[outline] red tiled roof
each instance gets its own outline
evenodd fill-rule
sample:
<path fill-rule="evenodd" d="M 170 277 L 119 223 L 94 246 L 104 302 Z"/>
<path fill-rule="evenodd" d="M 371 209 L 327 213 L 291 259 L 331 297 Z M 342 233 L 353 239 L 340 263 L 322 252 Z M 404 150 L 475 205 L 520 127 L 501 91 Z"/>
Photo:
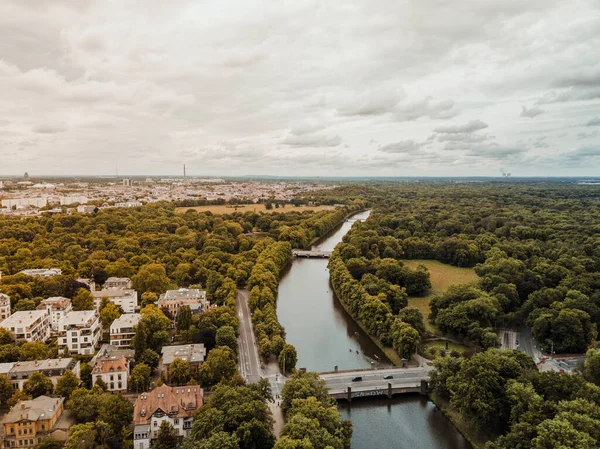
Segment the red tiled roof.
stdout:
<path fill-rule="evenodd" d="M 182 418 L 191 416 L 195 410 L 199 409 L 203 404 L 203 389 L 198 385 L 175 387 L 171 387 L 167 385 L 163 385 L 147 393 L 143 393 L 139 395 L 135 403 L 134 410 L 134 424 L 141 425 L 147 424 L 154 413 L 159 410 L 172 417 Z"/>

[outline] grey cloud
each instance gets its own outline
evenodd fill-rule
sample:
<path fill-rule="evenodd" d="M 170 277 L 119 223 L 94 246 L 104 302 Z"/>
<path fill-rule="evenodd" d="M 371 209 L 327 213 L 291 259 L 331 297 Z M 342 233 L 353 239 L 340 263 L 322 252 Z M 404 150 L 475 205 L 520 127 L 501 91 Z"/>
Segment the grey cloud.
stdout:
<path fill-rule="evenodd" d="M 600 156 L 600 146 L 584 146 L 586 147 L 581 147 L 567 154 L 567 159 L 573 162 L 589 160 L 591 158 L 595 158 Z"/>
<path fill-rule="evenodd" d="M 472 133 L 477 131 L 488 127 L 488 125 L 480 120 L 473 120 L 464 125 L 440 127 L 434 129 L 434 132 L 439 133 L 455 134 L 462 133 Z"/>
<path fill-rule="evenodd" d="M 579 132 L 576 136 L 577 140 L 581 140 L 589 138 L 594 138 L 598 136 L 599 134 L 599 132 L 595 130 L 596 131 L 588 132 Z"/>
<path fill-rule="evenodd" d="M 378 150 L 387 153 L 411 153 L 419 149 L 422 145 L 417 143 L 413 140 L 405 140 L 385 145 Z"/>
<path fill-rule="evenodd" d="M 584 124 L 584 126 L 600 126 L 600 116 L 598 116 L 591 119 Z"/>
<path fill-rule="evenodd" d="M 562 103 L 574 101 L 579 101 L 594 100 L 600 98 L 600 87 L 585 87 L 581 88 L 577 87 L 574 87 L 559 91 L 552 91 L 547 93 L 536 102 L 539 104 Z"/>
<path fill-rule="evenodd" d="M 332 136 L 313 134 L 304 134 L 302 135 L 291 135 L 283 139 L 281 143 L 292 146 L 305 147 L 334 147 L 339 145 L 342 143 L 342 139 L 338 136 Z"/>
<path fill-rule="evenodd" d="M 433 102 L 431 98 L 428 97 L 423 100 L 418 102 L 404 104 L 400 103 L 395 109 L 394 114 L 394 119 L 398 121 L 411 121 L 423 117 L 428 117 L 431 119 L 447 119 L 452 118 L 459 114 L 459 110 L 455 106 L 455 102 L 452 100 L 446 100 L 438 102 Z"/>
<path fill-rule="evenodd" d="M 46 134 L 53 134 L 65 132 L 67 130 L 67 126 L 60 124 L 45 123 L 36 125 L 32 129 L 33 133 Z"/>
<path fill-rule="evenodd" d="M 522 110 L 520 116 L 522 117 L 526 117 L 533 118 L 546 112 L 542 109 L 536 106 L 529 108 L 522 106 Z"/>
<path fill-rule="evenodd" d="M 441 142 L 447 141 L 448 142 L 478 143 L 482 142 L 491 138 L 488 134 L 460 133 L 454 134 L 441 134 L 437 136 L 437 140 Z M 435 134 L 429 137 L 435 138 L 436 136 Z"/>
<path fill-rule="evenodd" d="M 527 153 L 527 149 L 525 147 L 517 146 L 505 146 L 494 143 L 480 146 L 471 149 L 467 154 L 473 157 L 481 157 L 498 160 L 506 159 Z"/>
<path fill-rule="evenodd" d="M 361 116 L 378 115 L 391 112 L 399 102 L 405 95 L 403 91 L 399 89 L 378 89 L 357 95 L 345 102 L 337 109 L 337 113 L 342 116 Z"/>
<path fill-rule="evenodd" d="M 291 129 L 291 134 L 298 135 L 308 134 L 315 132 L 320 131 L 326 128 L 325 124 L 321 122 L 321 123 L 314 121 L 304 122 L 299 124 Z"/>

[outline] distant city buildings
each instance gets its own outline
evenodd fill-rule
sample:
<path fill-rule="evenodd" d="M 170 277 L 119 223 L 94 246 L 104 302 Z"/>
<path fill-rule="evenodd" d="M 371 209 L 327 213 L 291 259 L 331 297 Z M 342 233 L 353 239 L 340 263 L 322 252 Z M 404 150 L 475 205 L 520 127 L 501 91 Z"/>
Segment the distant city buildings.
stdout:
<path fill-rule="evenodd" d="M 45 277 L 49 277 L 62 274 L 62 270 L 61 269 L 53 268 L 44 268 L 40 269 L 25 269 L 20 272 L 26 275 L 36 277 L 34 276 Z"/>
<path fill-rule="evenodd" d="M 51 327 L 49 313 L 45 310 L 34 310 L 32 311 L 18 311 L 13 314 L 1 322 L 0 326 L 12 332 L 16 341 L 37 342 L 44 342 L 49 339 Z"/>

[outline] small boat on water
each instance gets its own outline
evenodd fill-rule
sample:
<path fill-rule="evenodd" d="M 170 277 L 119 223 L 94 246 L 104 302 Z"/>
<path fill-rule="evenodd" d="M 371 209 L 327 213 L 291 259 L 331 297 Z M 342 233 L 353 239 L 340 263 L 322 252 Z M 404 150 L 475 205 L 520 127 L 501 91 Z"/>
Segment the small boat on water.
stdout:
<path fill-rule="evenodd" d="M 375 353 L 373 356 L 374 359 L 379 360 L 379 358 Z"/>

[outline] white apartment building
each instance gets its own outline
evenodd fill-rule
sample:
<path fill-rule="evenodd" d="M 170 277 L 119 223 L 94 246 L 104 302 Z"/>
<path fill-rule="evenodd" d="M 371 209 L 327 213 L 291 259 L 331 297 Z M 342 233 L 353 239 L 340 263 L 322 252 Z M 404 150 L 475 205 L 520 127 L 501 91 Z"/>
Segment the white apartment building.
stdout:
<path fill-rule="evenodd" d="M 102 334 L 102 328 L 99 313 L 95 310 L 90 311 L 72 311 L 60 320 L 58 324 L 58 343 L 59 351 L 63 351 L 68 348 L 69 353 L 82 355 L 93 354 Z"/>
<path fill-rule="evenodd" d="M 4 320 L 7 318 L 11 315 L 11 305 L 10 298 L 7 294 L 0 293 L 0 320 Z"/>
<path fill-rule="evenodd" d="M 189 435 L 193 419 L 193 413 L 203 406 L 203 389 L 197 385 L 191 385 L 179 387 L 170 387 L 166 385 L 161 385 L 150 392 L 140 394 L 135 403 L 133 420 L 135 425 L 134 432 L 134 449 L 149 449 L 152 440 L 156 438 L 162 422 L 167 421 L 173 426 L 179 436 L 184 437 Z"/>
<path fill-rule="evenodd" d="M 50 338 L 50 318 L 46 310 L 34 310 L 32 311 L 20 311 L 16 312 L 1 322 L 0 326 L 10 331 L 14 334 L 15 341 L 40 342 L 44 342 Z"/>
<path fill-rule="evenodd" d="M 92 383 L 95 384 L 98 379 L 102 379 L 106 386 L 108 391 L 127 391 L 128 387 L 129 369 L 129 361 L 124 356 L 103 358 L 97 359 L 92 370 Z"/>
<path fill-rule="evenodd" d="M 85 204 L 83 205 L 78 205 L 77 208 L 77 212 L 86 214 L 89 213 L 93 213 L 96 208 L 96 206 L 94 205 L 89 205 Z"/>
<path fill-rule="evenodd" d="M 128 347 L 131 345 L 131 341 L 135 333 L 134 327 L 137 325 L 141 318 L 141 314 L 137 313 L 130 313 L 122 315 L 113 322 L 110 327 L 110 344 L 117 347 Z"/>
<path fill-rule="evenodd" d="M 3 199 L 1 203 L 3 207 L 10 209 L 14 208 L 21 209 L 31 207 L 36 207 L 38 208 L 47 206 L 48 202 L 48 197 L 32 197 L 30 198 L 21 198 Z"/>
<path fill-rule="evenodd" d="M 138 201 L 129 201 L 125 202 L 121 202 L 115 203 L 114 207 L 138 207 L 142 206 L 142 203 Z"/>
<path fill-rule="evenodd" d="M 31 276 L 49 277 L 62 274 L 62 270 L 60 269 L 54 268 L 46 269 L 48 268 L 44 268 L 40 269 L 26 269 L 21 271 L 21 273 Z"/>
<path fill-rule="evenodd" d="M 106 297 L 109 301 L 122 308 L 124 313 L 135 313 L 138 306 L 138 295 L 137 291 L 129 289 L 122 289 L 112 288 L 110 289 L 105 289 L 98 291 L 91 291 L 94 298 L 94 305 L 96 309 L 99 309 L 102 298 Z"/>
<path fill-rule="evenodd" d="M 132 285 L 132 282 L 130 278 L 122 277 L 124 278 L 114 277 L 109 277 L 105 282 L 103 286 L 104 289 L 131 289 Z"/>
<path fill-rule="evenodd" d="M 206 292 L 198 289 L 191 289 L 181 288 L 177 290 L 169 290 L 160 296 L 157 304 L 159 308 L 168 310 L 175 319 L 182 305 L 187 305 L 191 308 L 199 308 L 199 313 L 209 308 L 210 304 L 206 297 Z"/>
<path fill-rule="evenodd" d="M 42 301 L 36 308 L 38 310 L 46 310 L 50 317 L 50 322 L 52 331 L 58 331 L 58 322 L 67 314 L 72 311 L 72 303 L 69 298 L 61 297 L 51 297 Z"/>
<path fill-rule="evenodd" d="M 60 197 L 60 202 L 61 206 L 67 206 L 76 203 L 84 204 L 88 202 L 88 198 L 87 196 L 79 195 L 72 195 L 68 196 L 64 196 Z"/>
<path fill-rule="evenodd" d="M 37 361 L 30 361 L 12 362 L 0 364 L 0 375 L 4 375 L 11 383 L 14 390 L 22 390 L 25 383 L 34 372 L 41 372 L 47 376 L 52 382 L 55 387 L 58 381 L 65 371 L 70 370 L 80 379 L 80 361 L 73 358 L 59 358 L 57 359 L 49 359 Z"/>

